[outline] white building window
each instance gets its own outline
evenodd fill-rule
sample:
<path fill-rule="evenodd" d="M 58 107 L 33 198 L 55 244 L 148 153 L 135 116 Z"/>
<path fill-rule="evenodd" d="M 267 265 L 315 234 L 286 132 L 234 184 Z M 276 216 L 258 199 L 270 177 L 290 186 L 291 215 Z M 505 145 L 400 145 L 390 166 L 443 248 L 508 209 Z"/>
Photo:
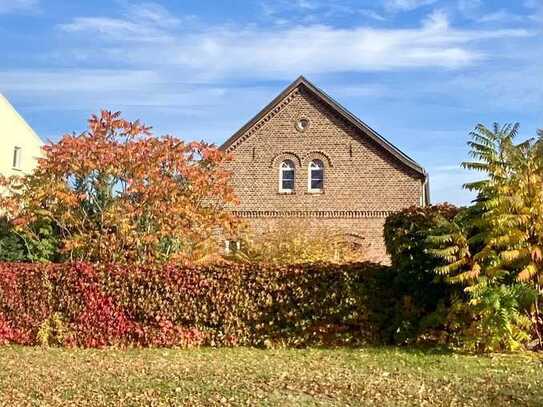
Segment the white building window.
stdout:
<path fill-rule="evenodd" d="M 238 241 L 226 240 L 224 242 L 224 254 L 229 255 L 241 251 L 241 241 L 237 240 Z"/>
<path fill-rule="evenodd" d="M 293 192 L 295 183 L 295 168 L 294 163 L 290 160 L 285 160 L 280 164 L 279 188 L 280 192 Z"/>
<path fill-rule="evenodd" d="M 324 165 L 322 161 L 317 159 L 312 161 L 309 165 L 309 169 L 308 174 L 309 172 L 308 183 L 308 190 L 311 192 L 322 192 L 324 188 Z"/>
<path fill-rule="evenodd" d="M 14 169 L 21 169 L 21 160 L 22 148 L 20 147 L 14 147 L 13 154 L 13 159 L 12 164 Z"/>

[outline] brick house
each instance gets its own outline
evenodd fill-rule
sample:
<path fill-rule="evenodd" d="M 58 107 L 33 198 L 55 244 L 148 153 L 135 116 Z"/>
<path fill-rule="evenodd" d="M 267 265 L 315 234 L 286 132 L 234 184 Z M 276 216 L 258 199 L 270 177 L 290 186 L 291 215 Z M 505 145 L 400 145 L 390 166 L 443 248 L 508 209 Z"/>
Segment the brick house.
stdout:
<path fill-rule="evenodd" d="M 232 174 L 232 182 L 241 204 L 232 209 L 236 215 L 247 220 L 257 234 L 277 229 L 286 223 L 296 224 L 302 220 L 304 227 L 325 232 L 331 236 L 341 236 L 361 247 L 369 260 L 385 262 L 387 258 L 383 241 L 383 226 L 386 216 L 392 212 L 414 205 L 426 205 L 429 200 L 428 176 L 423 168 L 372 129 L 303 77 L 299 77 L 219 148 L 233 155 L 233 160 L 228 164 Z"/>

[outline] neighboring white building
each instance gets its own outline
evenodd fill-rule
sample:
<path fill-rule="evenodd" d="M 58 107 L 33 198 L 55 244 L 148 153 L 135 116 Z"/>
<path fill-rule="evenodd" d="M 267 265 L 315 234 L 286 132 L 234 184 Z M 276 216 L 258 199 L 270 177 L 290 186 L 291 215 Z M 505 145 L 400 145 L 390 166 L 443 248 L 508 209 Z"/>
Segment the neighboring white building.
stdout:
<path fill-rule="evenodd" d="M 0 94 L 0 174 L 5 176 L 20 175 L 31 172 L 37 166 L 37 159 L 43 155 L 42 147 L 44 143 L 40 138 L 14 108 L 4 96 Z"/>

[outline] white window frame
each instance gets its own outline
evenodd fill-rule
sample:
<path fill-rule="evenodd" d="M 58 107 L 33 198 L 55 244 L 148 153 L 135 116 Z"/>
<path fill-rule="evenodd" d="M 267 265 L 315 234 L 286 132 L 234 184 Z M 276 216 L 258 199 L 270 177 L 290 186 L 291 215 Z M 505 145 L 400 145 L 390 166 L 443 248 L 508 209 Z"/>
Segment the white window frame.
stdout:
<path fill-rule="evenodd" d="M 324 191 L 325 175 L 325 168 L 324 163 L 322 160 L 318 159 L 314 159 L 309 163 L 308 168 L 308 192 L 313 193 L 321 193 Z M 312 188 L 313 170 L 322 170 L 322 188 Z M 315 162 L 320 162 L 320 167 L 314 168 L 313 169 L 313 164 L 317 163 Z"/>
<path fill-rule="evenodd" d="M 13 150 L 12 163 L 12 165 L 13 169 L 20 170 L 22 169 L 22 147 L 19 146 L 15 146 Z"/>
<path fill-rule="evenodd" d="M 294 193 L 296 177 L 296 169 L 295 165 L 293 161 L 289 159 L 288 159 L 281 161 L 281 162 L 279 166 L 279 192 L 284 193 Z M 293 173 L 293 188 L 291 189 L 284 189 L 283 186 L 283 180 L 284 172 L 286 172 L 287 171 L 292 171 Z M 284 167 L 285 163 L 290 163 L 291 167 Z"/>
<path fill-rule="evenodd" d="M 224 253 L 227 255 L 234 254 L 232 253 L 239 252 L 241 249 L 241 241 L 239 240 L 224 240 Z M 233 250 L 232 248 L 233 245 Z"/>

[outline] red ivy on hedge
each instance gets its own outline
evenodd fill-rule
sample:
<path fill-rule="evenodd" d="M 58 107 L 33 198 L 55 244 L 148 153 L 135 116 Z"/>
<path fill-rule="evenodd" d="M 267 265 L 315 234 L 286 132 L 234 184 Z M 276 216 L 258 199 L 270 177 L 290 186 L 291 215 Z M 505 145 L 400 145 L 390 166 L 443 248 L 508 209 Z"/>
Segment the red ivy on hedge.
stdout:
<path fill-rule="evenodd" d="M 40 264 L 0 263 L 0 343 L 37 344 L 41 342 L 80 347 L 135 346 L 262 345 L 277 342 L 293 346 L 312 344 L 353 344 L 376 339 L 376 330 L 373 322 L 377 298 L 385 296 L 374 278 L 387 268 L 369 263 L 345 265 L 316 264 L 284 267 L 276 266 L 225 264 L 201 267 L 166 265 L 159 268 L 115 265 L 101 266 L 82 263 Z"/>

